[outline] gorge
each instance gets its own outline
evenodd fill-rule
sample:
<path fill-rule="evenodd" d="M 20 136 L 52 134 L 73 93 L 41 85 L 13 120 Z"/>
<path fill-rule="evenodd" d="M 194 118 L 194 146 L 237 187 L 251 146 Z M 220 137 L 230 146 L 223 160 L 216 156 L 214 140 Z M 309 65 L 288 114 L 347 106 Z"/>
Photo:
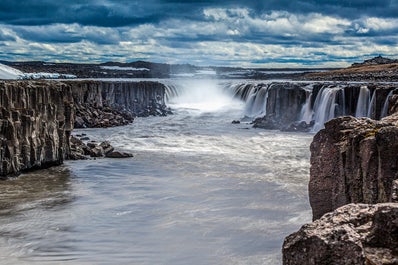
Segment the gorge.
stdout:
<path fill-rule="evenodd" d="M 135 183 L 142 177 L 151 185 L 157 186 L 165 174 L 173 194 L 207 203 L 193 206 L 196 210 L 191 210 L 164 195 L 152 192 L 162 192 L 150 186 L 149 193 L 156 209 L 164 204 L 156 201 L 157 196 L 164 196 L 168 207 L 179 207 L 190 212 L 189 216 L 178 214 L 191 229 L 199 217 L 203 226 L 201 231 L 217 238 L 217 234 L 227 232 L 250 241 L 245 231 L 258 231 L 262 229 L 258 219 L 284 224 L 280 230 L 274 226 L 273 236 L 282 240 L 287 232 L 292 232 L 309 219 L 309 210 L 306 206 L 306 187 L 308 162 L 307 149 L 313 133 L 319 131 L 312 146 L 313 153 L 311 175 L 321 178 L 311 179 L 310 196 L 315 219 L 347 203 L 371 203 L 392 201 L 394 197 L 394 177 L 386 178 L 395 169 L 384 165 L 390 163 L 394 147 L 389 148 L 394 128 L 394 116 L 384 117 L 395 112 L 396 106 L 395 83 L 308 82 L 225 80 L 158 80 L 154 81 L 108 80 L 38 81 L 1 81 L 1 176 L 13 176 L 30 169 L 42 168 L 63 163 L 70 152 L 69 138 L 74 127 L 98 139 L 110 139 L 118 147 L 139 153 L 130 163 L 99 160 L 88 163 L 66 162 L 75 174 L 99 181 L 110 176 L 120 175 L 127 180 Z M 250 243 L 243 255 L 231 250 L 219 255 L 212 254 L 211 248 L 221 247 L 216 244 L 201 252 L 201 256 L 224 263 L 231 260 L 234 255 L 243 264 L 250 257 L 255 265 L 262 259 L 267 264 L 277 264 L 280 245 L 267 237 Z M 234 189 L 230 201 L 236 203 L 250 190 L 255 188 L 258 184 L 262 189 L 250 196 L 242 207 L 250 218 L 251 227 L 245 227 L 245 222 L 238 221 L 241 209 L 224 202 L 228 189 Z M 189 240 L 197 239 L 197 235 L 188 233 L 177 223 L 164 223 L 160 216 L 154 213 L 154 221 L 159 222 L 156 227 L 144 227 L 137 222 L 137 228 L 149 232 L 160 227 L 176 229 Z M 231 224 L 239 224 L 239 232 L 211 225 L 215 213 L 221 214 Z M 262 195 L 272 202 L 275 195 L 284 199 L 266 206 L 266 211 L 258 204 Z M 382 119 L 381 121 L 343 117 L 326 123 L 327 130 L 322 130 L 324 121 L 344 115 Z M 191 182 L 205 189 L 201 191 L 215 199 L 215 205 L 197 191 L 191 191 Z M 156 230 L 177 247 L 178 243 L 172 240 L 176 235 L 165 230 Z M 130 216 L 131 205 L 123 205 L 117 214 Z M 157 248 L 171 265 L 180 263 L 163 252 L 163 246 Z M 118 186 L 106 180 L 113 197 L 117 195 Z M 332 186 L 325 184 L 331 174 L 345 181 L 335 181 Z M 184 241 L 188 252 L 196 247 L 177 235 L 176 239 Z M 153 264 L 152 255 L 143 254 L 144 264 Z M 222 185 L 221 191 L 207 185 L 206 181 Z M 86 258 L 88 263 L 93 262 L 93 256 L 84 257 L 74 253 L 78 260 Z M 122 127 L 110 127 L 129 124 L 136 116 L 149 116 L 149 118 L 136 118 L 133 124 Z M 158 245 L 145 237 L 137 236 L 138 240 Z M 233 250 L 234 243 L 227 243 L 224 237 L 221 242 Z M 270 247 L 270 252 L 264 251 L 260 241 Z M 265 131 L 250 129 L 253 124 L 255 128 L 273 129 Z M 78 199 L 80 209 L 88 206 Z M 164 116 L 170 113 L 166 105 L 172 108 L 174 115 Z M 328 146 L 324 148 L 317 147 L 318 142 Z M 131 190 L 125 190 L 125 196 L 131 196 Z M 146 169 L 149 160 L 154 168 Z M 81 195 L 88 203 L 96 203 Z M 144 209 L 143 201 L 135 201 Z M 358 159 L 359 150 L 366 150 Z M 197 264 L 199 257 L 190 257 Z M 240 118 L 240 124 L 230 124 Z M 109 129 L 94 129 L 90 127 L 105 127 Z M 334 159 L 331 167 L 324 166 Z M 130 239 L 122 238 L 122 245 Z M 121 227 L 132 229 L 121 222 Z M 99 198 L 103 204 L 107 198 Z M 157 179 L 149 178 L 154 173 Z M 74 235 L 65 232 L 66 237 Z M 22 223 L 29 227 L 27 220 Z M 87 253 L 97 253 L 97 249 Z M 166 189 L 168 184 L 161 182 Z"/>

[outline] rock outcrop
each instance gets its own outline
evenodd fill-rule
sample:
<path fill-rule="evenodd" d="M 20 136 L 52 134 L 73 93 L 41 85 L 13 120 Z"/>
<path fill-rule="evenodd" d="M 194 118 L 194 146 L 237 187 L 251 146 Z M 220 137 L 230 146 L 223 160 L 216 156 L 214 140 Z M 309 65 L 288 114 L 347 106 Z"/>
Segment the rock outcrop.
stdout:
<path fill-rule="evenodd" d="M 165 86 L 158 82 L 152 82 L 148 81 L 142 82 L 120 81 L 94 81 L 87 80 L 83 81 L 65 81 L 63 82 L 71 86 L 76 110 L 75 128 L 110 127 L 128 124 L 132 122 L 135 116 L 142 116 L 157 115 L 163 116 L 170 113 L 165 104 Z"/>
<path fill-rule="evenodd" d="M 24 170 L 38 168 L 43 168 L 61 164 L 66 156 L 69 154 L 69 137 L 72 130 L 74 121 L 73 100 L 72 92 L 69 86 L 58 82 L 3 81 L 0 82 L 0 177 L 15 175 Z"/>
<path fill-rule="evenodd" d="M 377 265 L 398 264 L 398 154 L 398 112 L 377 121 L 366 118 L 342 117 L 330 121 L 325 124 L 325 128 L 316 134 L 311 145 L 311 164 L 309 188 L 309 193 L 314 222 L 303 226 L 299 231 L 289 236 L 285 240 L 283 248 L 283 261 L 285 265 L 296 264 L 352 264 Z M 395 112 L 398 97 L 394 94 L 390 99 L 390 113 Z"/>
<path fill-rule="evenodd" d="M 267 101 L 265 105 L 265 116 L 262 117 L 255 120 L 253 125 L 255 128 L 274 129 L 282 129 L 300 120 L 300 116 L 301 110 L 306 101 L 306 91 L 302 85 L 291 83 L 274 83 L 269 86 L 266 96 Z"/>
<path fill-rule="evenodd" d="M 325 124 L 325 128 L 316 134 L 311 145 L 311 163 L 309 189 L 310 202 L 313 212 L 313 220 L 318 219 L 324 214 L 346 204 L 353 203 L 365 203 L 372 204 L 393 201 L 393 183 L 398 177 L 398 158 L 397 154 L 398 146 L 398 115 L 396 114 L 379 121 L 363 118 L 343 117 L 332 120 Z"/>
<path fill-rule="evenodd" d="M 135 115 L 165 115 L 168 111 L 164 103 L 165 88 L 162 84 L 155 82 L 123 82 L 101 81 L 28 81 L 0 81 L 0 178 L 16 175 L 25 170 L 43 168 L 60 164 L 66 159 L 72 159 L 83 158 L 87 155 L 94 157 L 106 156 L 111 157 L 131 157 L 131 154 L 110 150 L 110 146 L 99 145 L 89 149 L 83 149 L 70 135 L 74 127 L 107 127 L 126 124 L 132 121 Z"/>
<path fill-rule="evenodd" d="M 341 265 L 345 264 L 360 265 L 385 265 L 398 264 L 398 203 L 387 203 L 374 205 L 360 204 L 350 204 L 342 207 L 331 213 L 326 214 L 321 218 L 310 224 L 305 225 L 297 232 L 287 237 L 283 245 L 283 264 L 288 265 Z"/>
<path fill-rule="evenodd" d="M 119 151 L 115 151 L 114 147 L 107 141 L 102 141 L 104 142 L 99 143 L 95 141 L 89 141 L 89 137 L 82 137 L 72 136 L 70 141 L 71 143 L 71 151 L 67 159 L 74 160 L 83 160 L 91 158 L 100 158 L 104 157 L 111 158 L 126 158 L 133 157 L 133 154 L 127 152 Z M 84 142 L 84 139 L 88 139 L 87 142 Z"/>

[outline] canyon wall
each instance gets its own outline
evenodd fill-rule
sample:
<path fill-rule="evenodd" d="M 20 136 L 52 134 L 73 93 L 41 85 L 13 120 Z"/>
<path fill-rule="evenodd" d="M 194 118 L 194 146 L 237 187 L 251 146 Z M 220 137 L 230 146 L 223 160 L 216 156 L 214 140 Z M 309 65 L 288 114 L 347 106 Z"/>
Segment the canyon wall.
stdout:
<path fill-rule="evenodd" d="M 73 128 L 74 116 L 72 91 L 69 86 L 58 82 L 0 81 L 0 173 L 0 177 L 11 175 L 15 175 L 24 170 L 38 168 L 44 168 L 49 166 L 61 164 L 69 151 L 69 137 Z"/>
<path fill-rule="evenodd" d="M 165 104 L 165 86 L 161 83 L 149 81 L 136 82 L 126 81 L 95 81 L 86 80 L 82 81 L 62 81 L 71 86 L 76 110 L 76 115 L 75 128 L 96 127 L 108 127 L 121 125 L 125 125 L 133 121 L 135 116 L 165 115 L 169 112 Z"/>
<path fill-rule="evenodd" d="M 74 127 L 106 127 L 126 124 L 133 121 L 135 115 L 165 115 L 167 111 L 164 101 L 165 93 L 165 88 L 162 84 L 155 82 L 133 82 L 89 81 L 0 81 L 0 178 L 16 175 L 25 170 L 47 167 L 60 164 L 70 156 L 70 135 Z"/>

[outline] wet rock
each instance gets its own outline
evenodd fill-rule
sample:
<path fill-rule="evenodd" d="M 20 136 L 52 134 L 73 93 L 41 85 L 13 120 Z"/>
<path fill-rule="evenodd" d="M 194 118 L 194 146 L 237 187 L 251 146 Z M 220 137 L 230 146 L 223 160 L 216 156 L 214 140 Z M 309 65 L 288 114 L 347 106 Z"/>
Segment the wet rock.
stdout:
<path fill-rule="evenodd" d="M 295 132 L 310 132 L 312 129 L 314 125 L 314 121 L 312 121 L 309 124 L 304 121 L 298 121 L 300 122 L 296 122 L 292 123 L 288 126 L 284 128 L 282 128 L 282 131 Z"/>
<path fill-rule="evenodd" d="M 93 157 L 103 157 L 104 155 L 104 149 L 103 151 L 102 147 L 98 146 L 94 146 L 96 147 L 91 148 L 90 152 L 90 156 Z"/>
<path fill-rule="evenodd" d="M 98 146 L 98 144 L 96 142 L 92 141 L 90 143 L 89 141 L 86 145 L 90 148 L 94 148 Z"/>
<path fill-rule="evenodd" d="M 130 153 L 117 151 L 113 151 L 111 152 L 107 154 L 106 153 L 106 157 L 111 158 L 127 158 L 132 157 L 134 156 Z"/>
<path fill-rule="evenodd" d="M 242 123 L 238 120 L 234 120 L 233 119 L 232 124 L 239 124 Z"/>
<path fill-rule="evenodd" d="M 373 205 L 361 204 L 350 204 L 337 209 L 333 212 L 326 214 L 321 218 L 310 224 L 304 225 L 298 232 L 294 233 L 286 238 L 283 245 L 283 264 L 288 265 L 309 265 L 328 264 L 332 265 L 349 264 L 362 265 L 378 264 L 376 265 L 398 264 L 398 203 L 386 203 Z"/>
<path fill-rule="evenodd" d="M 100 146 L 103 150 L 105 155 L 106 155 L 112 152 L 113 150 L 114 152 L 114 147 L 107 141 L 105 141 L 101 143 Z"/>

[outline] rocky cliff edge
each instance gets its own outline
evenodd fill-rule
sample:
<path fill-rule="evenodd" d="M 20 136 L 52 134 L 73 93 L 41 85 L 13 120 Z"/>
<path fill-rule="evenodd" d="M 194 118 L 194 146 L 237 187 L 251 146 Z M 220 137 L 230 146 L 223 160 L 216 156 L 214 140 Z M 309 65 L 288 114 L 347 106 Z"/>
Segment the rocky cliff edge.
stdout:
<path fill-rule="evenodd" d="M 314 223 L 305 225 L 297 232 L 287 237 L 284 242 L 283 251 L 284 264 L 357 264 L 376 265 L 398 264 L 398 202 L 398 156 L 398 114 L 394 113 L 378 122 L 367 118 L 342 117 L 330 121 L 325 124 L 325 128 L 316 134 L 311 145 L 311 163 L 309 189 L 310 202 L 313 212 Z M 395 112 L 396 108 L 394 102 L 391 102 L 390 113 Z M 393 96 L 391 100 L 397 102 L 397 97 Z"/>

